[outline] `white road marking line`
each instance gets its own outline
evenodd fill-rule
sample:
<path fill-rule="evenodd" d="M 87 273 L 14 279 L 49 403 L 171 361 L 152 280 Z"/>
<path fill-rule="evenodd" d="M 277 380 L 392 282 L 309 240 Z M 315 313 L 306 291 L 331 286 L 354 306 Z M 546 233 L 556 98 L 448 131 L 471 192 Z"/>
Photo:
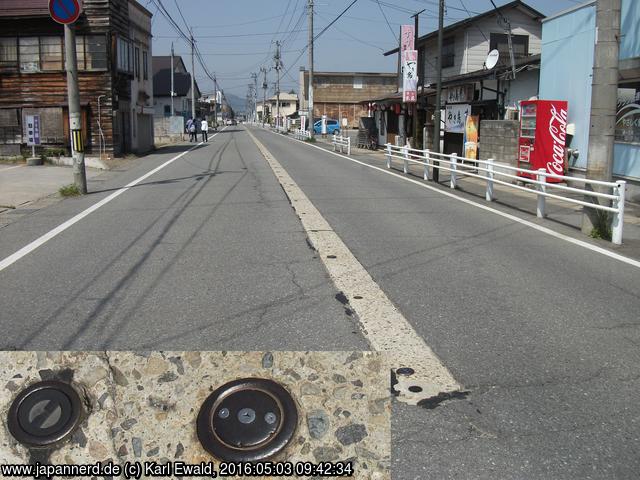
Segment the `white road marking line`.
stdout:
<path fill-rule="evenodd" d="M 321 214 L 280 164 L 249 130 L 247 131 L 267 161 L 290 200 L 304 228 L 309 239 L 317 251 L 337 289 L 347 297 L 350 305 L 359 317 L 364 334 L 373 350 L 387 353 L 393 368 L 408 367 L 416 372 L 408 376 L 398 376 L 398 383 L 394 388 L 399 394 L 398 399 L 410 404 L 415 404 L 423 399 L 436 397 L 440 394 L 459 391 L 461 387 L 431 349 L 389 299 L 384 292 L 355 257 Z M 420 391 L 412 392 L 409 387 L 419 387 Z"/>
<path fill-rule="evenodd" d="M 569 236 L 555 231 L 543 226 L 531 222 L 488 206 L 480 204 L 468 199 L 463 198 L 453 193 L 448 192 L 413 179 L 399 175 L 386 169 L 372 165 L 366 163 L 332 151 L 327 150 L 321 147 L 293 139 L 289 139 L 295 142 L 309 146 L 350 161 L 406 181 L 476 207 L 493 213 L 541 232 L 553 237 L 609 257 L 635 267 L 640 268 L 640 261 L 624 256 L 606 249 Z"/>
<path fill-rule="evenodd" d="M 0 261 L 0 272 L 30 253 L 87 216 L 113 200 L 129 189 L 156 173 L 204 143 L 200 142 L 184 152 L 172 158 L 116 191 L 53 229 L 20 249 L 11 255 Z M 220 131 L 210 137 L 215 137 Z"/>
<path fill-rule="evenodd" d="M 26 166 L 24 165 L 17 165 L 19 166 L 14 166 L 6 168 L 0 168 L 0 173 L 1 173 L 18 168 L 21 168 Z"/>

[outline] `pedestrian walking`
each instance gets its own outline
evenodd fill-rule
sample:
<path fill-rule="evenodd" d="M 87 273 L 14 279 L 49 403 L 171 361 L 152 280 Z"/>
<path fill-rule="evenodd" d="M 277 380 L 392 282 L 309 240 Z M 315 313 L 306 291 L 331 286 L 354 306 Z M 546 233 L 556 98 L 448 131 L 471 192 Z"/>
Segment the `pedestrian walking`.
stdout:
<path fill-rule="evenodd" d="M 190 118 L 187 124 L 188 125 L 189 137 L 189 141 L 192 142 L 192 141 L 196 142 L 197 141 L 196 130 L 196 121 Z"/>
<path fill-rule="evenodd" d="M 206 119 L 203 119 L 201 123 L 201 127 L 202 139 L 203 142 L 208 142 L 208 123 Z"/>

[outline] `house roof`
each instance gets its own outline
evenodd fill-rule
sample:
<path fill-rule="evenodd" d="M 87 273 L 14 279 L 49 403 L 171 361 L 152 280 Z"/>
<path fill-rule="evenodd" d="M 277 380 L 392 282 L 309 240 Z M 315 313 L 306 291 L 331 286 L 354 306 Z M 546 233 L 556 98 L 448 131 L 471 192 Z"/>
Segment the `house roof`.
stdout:
<path fill-rule="evenodd" d="M 10 17 L 17 16 L 15 17 L 36 16 L 49 16 L 48 5 L 48 0 L 2 0 L 2 5 L 0 9 L 0 17 Z"/>
<path fill-rule="evenodd" d="M 171 88 L 171 69 L 167 68 L 154 73 L 153 78 L 153 90 L 155 96 L 170 96 Z M 189 93 L 191 85 L 191 75 L 188 73 L 178 73 L 174 72 L 174 91 L 177 96 L 185 96 Z M 200 98 L 201 94 L 196 81 L 195 83 L 195 94 L 196 98 Z"/>
<path fill-rule="evenodd" d="M 542 19 L 546 16 L 521 0 L 514 0 L 497 8 L 498 12 L 513 8 L 519 8 L 535 19 Z M 444 35 L 464 27 L 483 18 L 496 14 L 496 9 L 492 9 L 483 13 L 446 26 L 443 30 Z M 422 43 L 430 39 L 437 37 L 439 31 L 435 30 L 423 36 L 418 38 L 418 44 Z M 386 56 L 399 52 L 399 47 L 397 47 L 382 54 Z"/>
<path fill-rule="evenodd" d="M 342 72 L 320 71 L 314 71 L 314 77 L 323 76 L 330 76 L 357 77 L 361 76 L 363 77 L 367 76 L 380 77 L 396 77 L 398 73 L 394 72 Z M 308 76 L 309 72 L 308 70 L 303 70 L 306 76 Z"/>
<path fill-rule="evenodd" d="M 153 55 L 152 58 L 152 70 L 154 75 L 161 70 L 167 69 L 167 70 L 171 68 L 171 55 L 161 56 L 157 56 Z M 179 65 L 181 65 L 185 72 L 187 69 L 180 55 L 174 55 L 174 70 L 178 68 Z"/>
<path fill-rule="evenodd" d="M 511 71 L 511 65 L 500 65 L 490 70 L 484 69 L 450 77 L 443 81 L 442 84 L 445 87 L 464 83 L 475 80 L 495 78 L 501 74 Z M 528 67 L 530 68 L 534 65 L 540 64 L 541 59 L 541 55 L 537 54 L 520 59 L 514 62 L 514 65 L 517 70 Z"/>

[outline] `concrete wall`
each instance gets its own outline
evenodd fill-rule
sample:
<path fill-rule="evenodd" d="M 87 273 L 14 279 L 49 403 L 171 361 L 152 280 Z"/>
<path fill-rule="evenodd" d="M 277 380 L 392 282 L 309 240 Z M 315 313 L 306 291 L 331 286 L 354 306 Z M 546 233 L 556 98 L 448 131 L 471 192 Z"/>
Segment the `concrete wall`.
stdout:
<path fill-rule="evenodd" d="M 480 122 L 479 143 L 479 154 L 481 160 L 493 159 L 497 162 L 508 164 L 517 167 L 518 137 L 519 122 L 512 120 L 485 120 Z"/>

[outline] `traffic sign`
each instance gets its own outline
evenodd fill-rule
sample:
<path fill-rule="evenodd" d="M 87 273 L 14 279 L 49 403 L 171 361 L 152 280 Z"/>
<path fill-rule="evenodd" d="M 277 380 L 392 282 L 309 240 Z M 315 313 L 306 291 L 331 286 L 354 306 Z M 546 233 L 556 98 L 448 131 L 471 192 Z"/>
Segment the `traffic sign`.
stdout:
<path fill-rule="evenodd" d="M 70 24 L 75 22 L 78 18 L 80 14 L 80 5 L 78 0 L 49 0 L 49 11 L 52 18 L 55 21 L 62 24 Z"/>

